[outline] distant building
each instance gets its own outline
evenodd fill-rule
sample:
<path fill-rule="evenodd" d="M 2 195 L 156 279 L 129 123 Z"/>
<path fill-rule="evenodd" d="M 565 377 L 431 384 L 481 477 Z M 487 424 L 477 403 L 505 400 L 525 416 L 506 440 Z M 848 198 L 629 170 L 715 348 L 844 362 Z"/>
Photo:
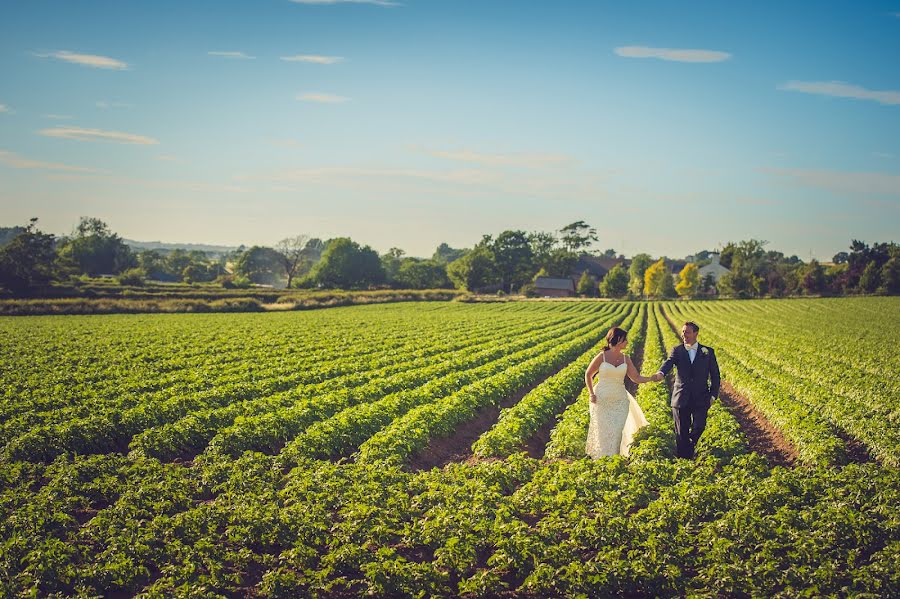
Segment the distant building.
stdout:
<path fill-rule="evenodd" d="M 534 283 L 536 292 L 539 296 L 550 297 L 575 297 L 575 282 L 570 278 L 538 277 Z"/>
<path fill-rule="evenodd" d="M 586 254 L 581 254 L 573 268 L 572 278 L 577 281 L 585 271 L 597 281 L 602 281 L 610 270 L 618 264 L 623 264 L 626 268 L 630 265 L 624 257 L 614 258 L 597 256 Z"/>
<path fill-rule="evenodd" d="M 730 272 L 730 270 L 720 264 L 720 254 L 710 254 L 711 263 L 698 269 L 701 281 L 708 275 L 712 275 L 717 284 L 721 278 L 725 274 Z"/>

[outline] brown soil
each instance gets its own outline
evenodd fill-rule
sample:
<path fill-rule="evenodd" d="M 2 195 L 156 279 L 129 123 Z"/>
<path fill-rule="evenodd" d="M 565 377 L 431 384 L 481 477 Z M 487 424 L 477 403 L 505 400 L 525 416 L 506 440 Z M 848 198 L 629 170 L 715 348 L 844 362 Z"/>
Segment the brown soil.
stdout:
<path fill-rule="evenodd" d="M 726 381 L 722 381 L 719 397 L 723 405 L 737 421 L 746 437 L 749 449 L 766 457 L 773 466 L 793 467 L 799 458 L 799 454 L 794 447 L 783 435 L 780 430 L 769 422 L 750 402 L 747 398 L 735 390 L 733 386 Z"/>
<path fill-rule="evenodd" d="M 790 467 L 798 463 L 799 455 L 796 449 L 784 436 L 779 429 L 770 422 L 762 413 L 758 411 L 746 397 L 741 394 L 728 382 L 723 380 L 721 384 L 719 398 L 723 405 L 738 423 L 746 437 L 749 449 L 764 456 L 772 465 Z M 673 322 L 670 316 L 661 308 L 662 312 L 673 331 L 678 335 L 678 329 Z"/>
<path fill-rule="evenodd" d="M 481 410 L 470 420 L 460 425 L 452 436 L 448 437 L 432 438 L 426 448 L 416 456 L 411 459 L 407 468 L 412 471 L 428 470 L 435 467 L 440 468 L 451 462 L 470 461 L 476 460 L 472 451 L 471 445 L 497 422 L 501 408 L 511 407 L 517 403 L 528 393 L 547 379 L 553 376 L 569 364 L 564 364 L 553 372 L 546 376 L 535 381 L 526 387 L 500 401 L 498 405 L 487 406 Z"/>

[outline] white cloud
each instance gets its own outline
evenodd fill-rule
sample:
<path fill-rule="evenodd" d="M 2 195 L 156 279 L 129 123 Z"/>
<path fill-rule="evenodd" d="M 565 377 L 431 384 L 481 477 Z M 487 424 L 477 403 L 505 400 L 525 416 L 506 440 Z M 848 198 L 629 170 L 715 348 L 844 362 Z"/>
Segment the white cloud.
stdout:
<path fill-rule="evenodd" d="M 132 106 L 126 103 L 118 102 L 101 101 L 97 101 L 95 104 L 97 108 L 103 109 L 118 108 L 127 108 Z"/>
<path fill-rule="evenodd" d="M 159 144 L 158 140 L 149 137 L 128 133 L 76 127 L 59 127 L 46 129 L 39 131 L 40 135 L 83 141 L 102 141 L 125 144 L 152 145 Z"/>
<path fill-rule="evenodd" d="M 37 56 L 44 58 L 53 58 L 67 62 L 95 68 L 118 70 L 126 70 L 130 67 L 127 63 L 113 58 L 99 55 L 81 54 L 68 51 L 58 51 L 44 54 L 37 54 Z"/>
<path fill-rule="evenodd" d="M 575 162 L 574 158 L 565 155 L 547 154 L 514 153 L 508 154 L 485 154 L 463 149 L 452 151 L 424 151 L 429 155 L 456 161 L 474 163 L 492 166 L 504 166 L 534 168 L 541 168 L 550 166 L 569 165 Z"/>
<path fill-rule="evenodd" d="M 93 173 L 103 172 L 96 169 L 39 161 L 22 157 L 13 152 L 4 150 L 0 150 L 0 163 L 13 168 L 20 169 L 30 169 L 51 170 L 72 172 Z"/>
<path fill-rule="evenodd" d="M 874 172 L 857 172 L 847 171 L 769 168 L 762 171 L 788 180 L 799 185 L 817 188 L 840 193 L 885 195 L 893 195 L 900 196 L 900 176 L 890 174 Z"/>
<path fill-rule="evenodd" d="M 386 7 L 390 7 L 399 6 L 400 4 L 391 0 L 291 0 L 293 3 L 309 5 L 325 5 L 348 4 L 368 4 Z"/>
<path fill-rule="evenodd" d="M 614 52 L 620 56 L 630 58 L 655 58 L 663 60 L 694 63 L 703 63 L 722 62 L 732 57 L 730 53 L 718 51 L 701 49 L 682 49 L 658 48 L 638 46 L 615 47 Z"/>
<path fill-rule="evenodd" d="M 9 107 L 8 106 L 4 104 L 0 104 L 0 113 L 9 113 L 10 111 Z"/>
<path fill-rule="evenodd" d="M 72 118 L 73 117 L 69 115 L 51 114 L 43 114 L 44 118 L 55 120 L 67 120 Z"/>
<path fill-rule="evenodd" d="M 344 57 L 336 56 L 312 55 L 296 55 L 292 56 L 282 56 L 280 60 L 291 62 L 302 62 L 327 65 L 330 64 L 334 64 L 343 61 Z"/>
<path fill-rule="evenodd" d="M 255 57 L 247 55 L 243 52 L 237 51 L 210 51 L 207 55 L 233 59 L 243 59 L 241 60 L 255 59 Z"/>
<path fill-rule="evenodd" d="M 893 90 L 877 91 L 839 81 L 819 82 L 790 81 L 778 87 L 778 89 L 813 94 L 869 100 L 875 101 L 887 105 L 900 105 L 900 91 Z"/>
<path fill-rule="evenodd" d="M 303 93 L 296 96 L 296 100 L 324 103 L 341 103 L 350 99 L 342 96 L 320 93 Z"/>

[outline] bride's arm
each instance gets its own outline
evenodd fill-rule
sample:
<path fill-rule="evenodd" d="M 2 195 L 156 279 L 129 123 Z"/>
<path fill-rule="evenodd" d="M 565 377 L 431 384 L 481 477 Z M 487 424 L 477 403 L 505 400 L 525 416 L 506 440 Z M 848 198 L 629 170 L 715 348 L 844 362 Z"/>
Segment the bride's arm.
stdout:
<path fill-rule="evenodd" d="M 651 377 L 647 377 L 641 376 L 629 357 L 626 354 L 625 358 L 627 363 L 627 367 L 626 369 L 628 377 L 634 382 L 638 384 L 649 382 L 653 382 L 655 380 Z"/>
<path fill-rule="evenodd" d="M 589 365 L 585 373 L 585 384 L 589 392 L 590 400 L 593 404 L 597 401 L 593 390 L 593 377 L 598 372 L 600 363 L 602 362 L 603 354 L 601 353 L 594 358 Z"/>

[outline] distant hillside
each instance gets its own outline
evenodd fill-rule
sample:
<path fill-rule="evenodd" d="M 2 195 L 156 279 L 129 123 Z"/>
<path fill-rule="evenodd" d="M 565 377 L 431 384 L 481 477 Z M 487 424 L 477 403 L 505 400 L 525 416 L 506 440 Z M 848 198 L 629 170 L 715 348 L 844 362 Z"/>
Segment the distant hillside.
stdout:
<path fill-rule="evenodd" d="M 123 241 L 134 250 L 162 250 L 169 251 L 179 249 L 187 251 L 200 251 L 209 253 L 220 254 L 231 252 L 239 248 L 235 246 L 224 246 L 190 243 L 166 243 L 158 241 L 139 241 L 124 239 Z"/>

